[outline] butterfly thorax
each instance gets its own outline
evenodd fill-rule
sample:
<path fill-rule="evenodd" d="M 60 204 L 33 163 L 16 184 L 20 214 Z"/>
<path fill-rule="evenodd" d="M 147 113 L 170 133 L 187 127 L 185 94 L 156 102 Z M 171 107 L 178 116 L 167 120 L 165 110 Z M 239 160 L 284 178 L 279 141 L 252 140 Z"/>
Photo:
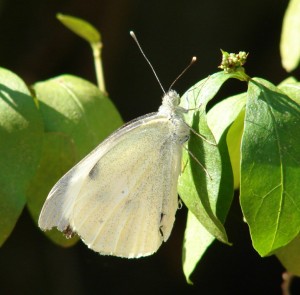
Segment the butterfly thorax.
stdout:
<path fill-rule="evenodd" d="M 162 104 L 158 110 L 158 114 L 165 116 L 170 120 L 171 124 L 171 135 L 172 141 L 182 144 L 188 140 L 190 132 L 189 128 L 184 121 L 183 114 L 187 112 L 187 110 L 179 106 L 180 102 L 180 98 L 178 94 L 174 90 L 170 90 L 163 96 Z"/>

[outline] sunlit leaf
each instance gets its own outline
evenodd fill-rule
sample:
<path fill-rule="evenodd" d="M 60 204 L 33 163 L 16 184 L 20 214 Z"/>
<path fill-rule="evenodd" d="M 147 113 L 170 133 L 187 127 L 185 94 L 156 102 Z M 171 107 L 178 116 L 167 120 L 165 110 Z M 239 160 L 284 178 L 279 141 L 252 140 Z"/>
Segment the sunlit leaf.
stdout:
<path fill-rule="evenodd" d="M 76 148 L 76 155 L 78 160 L 82 158 L 112 132 L 122 124 L 122 120 L 118 112 L 109 98 L 104 95 L 96 86 L 89 82 L 77 77 L 68 75 L 64 75 L 42 82 L 36 83 L 33 87 L 40 104 L 40 108 L 45 124 L 46 132 L 61 132 L 71 137 L 74 141 Z"/>
<path fill-rule="evenodd" d="M 90 43 L 97 43 L 101 41 L 101 36 L 99 32 L 96 28 L 86 21 L 82 19 L 72 16 L 59 13 L 57 16 L 58 20 L 61 22 L 68 28 L 76 34 Z"/>
<path fill-rule="evenodd" d="M 276 251 L 276 255 L 280 261 L 287 270 L 289 272 L 295 275 L 300 276 L 300 237 L 299 235 L 287 245 L 283 247 Z"/>
<path fill-rule="evenodd" d="M 189 102 L 182 107 L 194 109 L 201 105 L 199 109 L 200 115 L 200 125 L 197 119 L 197 112 L 194 116 L 187 117 L 187 122 L 194 120 L 192 127 L 207 139 L 203 141 L 194 135 L 194 141 L 190 141 L 188 147 L 191 151 L 204 166 L 207 170 L 207 174 L 197 163 L 198 167 L 193 164 L 194 159 L 185 155 L 184 161 L 185 161 L 184 171 L 180 178 L 179 185 L 179 192 L 181 197 L 189 209 L 187 225 L 185 233 L 183 249 L 183 269 L 188 283 L 192 283 L 190 277 L 197 264 L 209 246 L 216 237 L 220 239 L 220 230 L 223 241 L 227 242 L 227 237 L 222 225 L 230 207 L 233 195 L 233 178 L 227 146 L 226 141 L 227 130 L 220 131 L 221 127 L 214 121 L 213 116 L 208 120 L 209 124 L 213 131 L 213 135 L 206 122 L 206 118 L 205 111 L 207 102 L 212 99 L 221 86 L 228 79 L 236 76 L 223 73 L 218 73 L 202 81 L 189 90 L 182 99 Z M 214 141 L 215 139 L 218 144 L 218 149 L 206 140 Z M 227 115 L 218 113 L 219 118 Z M 198 174 L 195 173 L 197 168 Z"/>
<path fill-rule="evenodd" d="M 190 277 L 194 270 L 196 266 L 208 248 L 215 239 L 215 237 L 210 234 L 201 224 L 197 218 L 190 211 L 188 212 L 187 223 L 184 237 L 183 260 L 183 269 L 186 279 L 189 284 L 193 284 Z"/>
<path fill-rule="evenodd" d="M 280 45 L 280 49 L 283 67 L 289 72 L 293 70 L 298 66 L 300 59 L 300 4 L 300 0 L 290 0 L 289 4 L 284 17 Z"/>
<path fill-rule="evenodd" d="M 233 194 L 231 164 L 234 167 L 235 179 L 235 188 L 237 188 L 239 181 L 239 173 L 240 145 L 243 128 L 244 111 L 246 100 L 246 94 L 243 93 L 223 100 L 212 108 L 207 115 L 207 120 L 208 124 L 211 129 L 220 149 L 222 161 L 222 180 L 220 186 L 221 188 L 215 210 L 218 218 L 224 222 L 231 203 Z M 185 235 L 183 257 L 184 264 L 183 265 L 185 275 L 188 283 L 192 284 L 190 277 L 196 266 L 208 248 L 215 239 L 201 224 L 189 210 Z M 231 166 L 229 162 L 228 150 L 229 150 Z"/>
<path fill-rule="evenodd" d="M 246 110 L 244 132 L 242 142 L 241 187 L 241 204 L 244 215 L 249 226 L 254 248 L 263 256 L 268 255 L 277 249 L 287 244 L 296 237 L 300 229 L 300 197 L 299 193 L 300 187 L 300 139 L 299 135 L 300 117 L 300 105 L 290 98 L 269 82 L 258 78 L 249 82 L 248 98 Z"/>
<path fill-rule="evenodd" d="M 179 192 L 180 196 L 188 208 L 212 235 L 224 242 L 228 242 L 225 230 L 222 224 L 218 219 L 212 209 L 216 204 L 221 178 L 221 157 L 218 147 L 214 145 L 215 141 L 214 137 L 207 124 L 206 117 L 206 105 L 214 96 L 225 81 L 231 77 L 231 75 L 220 72 L 201 81 L 189 89 L 183 96 L 181 100 L 181 105 L 187 109 L 195 109 L 195 111 L 190 111 L 186 116 L 186 122 L 192 127 L 194 131 L 206 138 L 206 141 L 194 134 L 191 134 L 191 138 L 189 139 L 187 148 L 199 161 L 203 167 L 201 167 L 185 150 L 183 154 L 183 172 L 179 179 Z"/>
<path fill-rule="evenodd" d="M 0 72 L 0 127 L 0 169 L 1 173 L 0 180 L 0 245 L 2 245 L 11 233 L 21 213 L 26 202 L 26 196 L 25 194 L 31 179 L 36 171 L 41 152 L 43 137 L 43 126 L 42 119 L 32 97 L 31 97 L 27 87 L 21 79 L 13 73 L 1 67 Z"/>
<path fill-rule="evenodd" d="M 76 160 L 75 153 L 75 146 L 72 139 L 62 133 L 52 132 L 45 133 L 41 158 L 37 172 L 31 183 L 31 184 L 27 192 L 27 206 L 36 224 L 38 224 L 39 215 L 45 200 L 45 196 L 47 196 L 52 187 L 61 176 L 73 166 Z M 51 230 L 44 233 L 51 238 L 54 242 L 62 246 L 72 246 L 79 238 L 66 239 L 61 232 L 56 229 Z"/>
<path fill-rule="evenodd" d="M 240 178 L 240 151 L 241 139 L 243 131 L 244 117 L 244 110 L 246 102 L 246 93 L 242 93 L 228 98 L 223 100 L 217 104 L 209 111 L 208 116 L 208 122 L 217 140 L 225 135 L 234 177 L 234 187 L 236 190 L 239 186 Z"/>

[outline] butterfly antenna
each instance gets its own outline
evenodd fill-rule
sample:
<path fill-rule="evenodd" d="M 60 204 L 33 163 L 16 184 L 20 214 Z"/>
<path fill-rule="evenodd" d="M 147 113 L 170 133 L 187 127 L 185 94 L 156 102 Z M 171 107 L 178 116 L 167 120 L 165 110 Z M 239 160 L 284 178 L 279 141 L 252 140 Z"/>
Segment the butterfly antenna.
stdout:
<path fill-rule="evenodd" d="M 193 58 L 192 56 L 192 59 L 189 65 L 187 66 L 186 67 L 177 77 L 170 86 L 169 88 L 169 92 L 171 89 L 178 80 L 196 61 L 198 59 L 194 56 Z"/>
<path fill-rule="evenodd" d="M 166 93 L 166 92 L 163 87 L 153 67 L 149 60 L 142 49 L 140 45 L 134 32 L 132 31 L 130 31 L 130 34 L 133 39 L 136 43 L 140 50 L 142 54 L 148 63 L 154 74 L 160 86 L 164 93 L 165 95 Z M 176 78 L 175 82 L 177 80 Z M 172 86 L 174 84 L 173 82 Z"/>

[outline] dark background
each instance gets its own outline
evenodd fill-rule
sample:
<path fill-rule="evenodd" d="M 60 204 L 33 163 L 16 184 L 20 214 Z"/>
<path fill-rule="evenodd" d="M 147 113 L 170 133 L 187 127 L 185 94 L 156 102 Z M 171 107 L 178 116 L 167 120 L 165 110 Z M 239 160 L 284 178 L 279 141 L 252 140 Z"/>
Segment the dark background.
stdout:
<path fill-rule="evenodd" d="M 106 86 L 110 96 L 126 121 L 157 109 L 161 102 L 162 92 L 149 68 L 129 34 L 134 29 L 144 50 L 154 66 L 163 85 L 166 89 L 195 54 L 199 60 L 173 87 L 181 94 L 196 82 L 210 74 L 216 72 L 221 59 L 220 48 L 230 52 L 246 51 L 250 53 L 246 67 L 249 76 L 260 76 L 276 84 L 288 76 L 280 64 L 279 44 L 282 19 L 288 1 L 260 0 L 244 1 L 230 0 L 174 1 L 102 0 L 67 0 L 63 1 L 47 0 L 1 0 L 0 5 L 0 65 L 15 72 L 29 84 L 65 73 L 73 74 L 95 82 L 92 54 L 88 45 L 61 25 L 54 17 L 59 12 L 84 18 L 101 30 L 104 45 L 103 57 Z M 247 227 L 243 222 L 237 195 L 229 215 L 226 226 L 232 247 L 216 242 L 210 248 L 193 275 L 194 286 L 187 285 L 181 268 L 181 250 L 186 217 L 186 209 L 179 210 L 171 238 L 153 256 L 136 260 L 131 260 L 101 256 L 80 243 L 69 249 L 62 249 L 48 241 L 34 224 L 25 209 L 12 235 L 0 250 L 0 294 L 185 294 L 281 294 L 281 275 L 284 270 L 275 257 L 261 258 L 252 248 Z M 237 81 L 229 81 L 215 100 L 246 90 L 246 85 Z"/>

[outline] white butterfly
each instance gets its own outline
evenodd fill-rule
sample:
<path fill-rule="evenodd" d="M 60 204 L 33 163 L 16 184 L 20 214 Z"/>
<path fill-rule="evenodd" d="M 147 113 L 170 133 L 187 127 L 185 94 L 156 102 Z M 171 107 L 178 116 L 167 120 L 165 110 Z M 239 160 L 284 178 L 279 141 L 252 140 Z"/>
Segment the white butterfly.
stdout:
<path fill-rule="evenodd" d="M 180 98 L 176 91 L 170 90 L 164 96 L 158 112 L 149 114 L 138 118 L 116 131 L 60 179 L 49 193 L 41 212 L 39 219 L 39 227 L 44 230 L 56 227 L 65 233 L 76 232 L 89 247 L 100 254 L 131 258 L 149 255 L 157 251 L 161 244 L 169 238 L 175 219 L 175 214 L 178 207 L 177 182 L 181 170 L 182 146 L 189 139 L 190 127 L 184 122 L 183 113 L 187 111 L 179 106 Z"/>

